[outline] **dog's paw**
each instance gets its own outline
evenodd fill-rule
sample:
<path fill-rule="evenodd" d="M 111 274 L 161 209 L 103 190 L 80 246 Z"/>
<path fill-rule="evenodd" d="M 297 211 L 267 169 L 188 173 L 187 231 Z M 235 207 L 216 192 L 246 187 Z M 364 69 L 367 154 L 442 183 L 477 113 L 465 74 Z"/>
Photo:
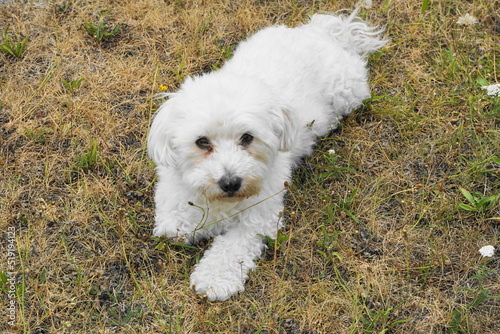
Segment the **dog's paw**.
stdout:
<path fill-rule="evenodd" d="M 159 237 L 166 236 L 170 240 L 177 243 L 191 244 L 191 238 L 189 238 L 189 233 L 177 220 L 167 216 L 159 216 L 159 214 L 156 218 L 156 222 L 155 226 L 153 230 L 153 236 Z"/>
<path fill-rule="evenodd" d="M 198 295 L 205 296 L 211 301 L 225 301 L 233 295 L 243 291 L 244 289 L 244 281 L 239 277 L 230 272 L 224 271 L 220 268 L 213 268 L 209 271 L 205 270 L 198 270 L 201 268 L 197 267 L 191 275 L 191 287 Z"/>
<path fill-rule="evenodd" d="M 199 228 L 197 224 L 193 224 L 187 219 L 180 219 L 171 213 L 167 214 L 161 214 L 157 213 L 156 218 L 156 222 L 153 231 L 153 235 L 157 237 L 165 236 L 168 239 L 173 242 L 187 244 L 193 244 L 212 236 L 209 232 L 210 230 Z M 192 221 L 197 221 L 194 217 Z"/>
<path fill-rule="evenodd" d="M 178 225 L 175 219 L 171 219 L 167 217 L 163 217 L 159 215 L 157 215 L 156 219 L 156 223 L 153 231 L 153 235 L 159 237 L 161 236 L 165 236 L 169 238 L 178 237 L 180 232 L 178 228 Z"/>

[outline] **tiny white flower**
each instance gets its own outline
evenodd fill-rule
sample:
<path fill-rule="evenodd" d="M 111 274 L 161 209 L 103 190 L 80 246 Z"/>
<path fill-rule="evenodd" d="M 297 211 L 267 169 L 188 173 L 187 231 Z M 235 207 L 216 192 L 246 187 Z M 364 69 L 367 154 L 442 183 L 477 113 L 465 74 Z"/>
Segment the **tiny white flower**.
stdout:
<path fill-rule="evenodd" d="M 495 96 L 500 97 L 500 84 L 493 84 L 495 85 L 484 86 L 480 87 L 487 91 L 487 95 L 491 96 Z"/>
<path fill-rule="evenodd" d="M 468 13 L 463 16 L 459 17 L 456 23 L 460 25 L 465 25 L 472 26 L 477 24 L 478 22 L 477 18 L 476 18 Z"/>
<path fill-rule="evenodd" d="M 372 0 L 360 0 L 356 5 L 355 7 L 358 8 L 371 9 L 372 7 Z"/>
<path fill-rule="evenodd" d="M 327 152 L 331 155 L 335 155 L 336 153 L 337 152 L 333 149 L 331 149 Z"/>
<path fill-rule="evenodd" d="M 495 248 L 493 246 L 489 245 L 482 247 L 479 251 L 483 257 L 492 257 L 494 254 Z"/>

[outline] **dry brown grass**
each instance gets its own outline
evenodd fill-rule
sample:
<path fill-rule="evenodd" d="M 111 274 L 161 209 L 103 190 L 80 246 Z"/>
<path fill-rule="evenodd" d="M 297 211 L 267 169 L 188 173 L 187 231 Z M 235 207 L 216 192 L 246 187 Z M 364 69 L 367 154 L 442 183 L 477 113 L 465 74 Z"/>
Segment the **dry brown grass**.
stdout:
<path fill-rule="evenodd" d="M 381 53 L 370 58 L 373 99 L 347 119 L 339 130 L 319 142 L 316 153 L 297 171 L 287 199 L 285 238 L 275 251 L 271 246 L 246 285 L 246 291 L 224 303 L 209 303 L 191 292 L 188 281 L 190 270 L 207 245 L 183 249 L 152 238 L 154 167 L 145 154 L 145 140 L 152 114 L 159 103 L 151 98 L 162 84 L 174 91 L 185 76 L 221 66 L 230 47 L 260 28 L 274 24 L 298 25 L 312 12 L 353 8 L 350 1 L 205 1 L 197 0 L 159 1 L 0 1 L 0 27 L 9 26 L 10 36 L 31 37 L 24 55 L 20 60 L 0 54 L 0 206 L 2 287 L 0 328 L 3 332 L 44 333 L 487 333 L 500 333 L 500 259 L 482 259 L 477 250 L 487 244 L 500 246 L 499 203 L 481 213 L 460 210 L 457 205 L 467 202 L 459 188 L 487 197 L 500 194 L 500 165 L 493 159 L 500 156 L 500 99 L 488 97 L 477 81 L 478 76 L 493 84 L 499 81 L 500 6 L 498 0 L 434 1 L 422 12 L 422 0 L 373 1 L 373 7 L 361 13 L 372 22 L 384 25 L 392 41 Z M 106 17 L 108 26 L 124 23 L 119 35 L 98 45 L 84 30 L 83 21 L 96 22 L 99 11 L 113 9 Z M 475 15 L 481 25 L 460 27 L 455 20 L 467 12 Z M 80 88 L 70 93 L 62 82 L 85 78 Z M 16 245 L 14 268 L 8 268 L 8 244 Z M 8 324 L 8 305 L 15 301 L 15 327 Z M 17 282 L 15 296 L 9 295 L 11 271 Z M 15 240 L 7 232 L 15 230 Z"/>

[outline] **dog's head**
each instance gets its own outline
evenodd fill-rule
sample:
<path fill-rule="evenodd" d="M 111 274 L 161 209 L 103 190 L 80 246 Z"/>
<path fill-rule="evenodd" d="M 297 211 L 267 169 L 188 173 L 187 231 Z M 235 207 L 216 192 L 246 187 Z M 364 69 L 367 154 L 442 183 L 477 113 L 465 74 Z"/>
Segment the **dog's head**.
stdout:
<path fill-rule="evenodd" d="M 217 72 L 199 77 L 188 79 L 177 93 L 172 94 L 169 100 L 160 107 L 152 123 L 148 140 L 148 152 L 157 165 L 169 166 L 180 171 L 184 184 L 208 199 L 235 202 L 258 194 L 262 188 L 265 178 L 270 175 L 278 152 L 288 150 L 294 135 L 294 124 L 286 109 L 276 98 L 269 88 L 265 87 L 258 81 L 222 72 Z"/>

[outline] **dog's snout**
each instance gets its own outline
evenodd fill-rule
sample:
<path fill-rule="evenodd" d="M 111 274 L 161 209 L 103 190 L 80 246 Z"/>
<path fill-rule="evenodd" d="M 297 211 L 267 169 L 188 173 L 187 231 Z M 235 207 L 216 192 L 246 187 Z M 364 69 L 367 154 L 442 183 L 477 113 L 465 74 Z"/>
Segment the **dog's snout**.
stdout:
<path fill-rule="evenodd" d="M 218 182 L 218 184 L 221 190 L 231 197 L 232 196 L 241 188 L 242 182 L 242 178 L 238 177 L 233 177 L 223 176 Z"/>

